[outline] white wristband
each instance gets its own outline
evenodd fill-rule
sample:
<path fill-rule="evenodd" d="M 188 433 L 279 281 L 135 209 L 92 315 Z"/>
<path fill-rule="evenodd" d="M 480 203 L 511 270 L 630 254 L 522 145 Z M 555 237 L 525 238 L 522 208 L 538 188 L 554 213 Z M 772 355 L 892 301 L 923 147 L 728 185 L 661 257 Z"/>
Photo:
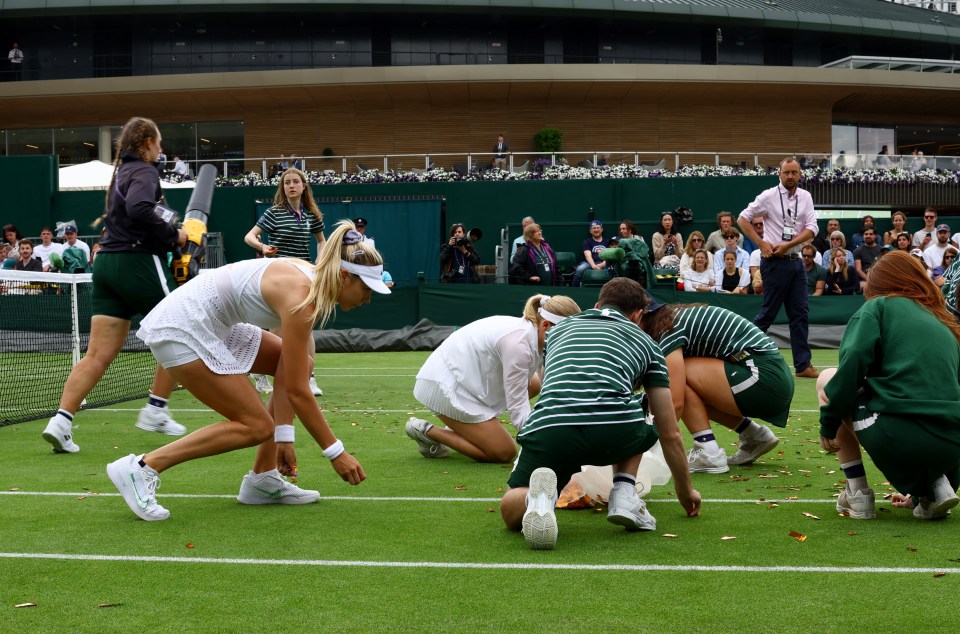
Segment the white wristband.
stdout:
<path fill-rule="evenodd" d="M 286 442 L 293 443 L 295 438 L 294 424 L 285 424 L 283 425 L 276 425 L 274 437 L 275 442 Z"/>
<path fill-rule="evenodd" d="M 322 450 L 324 457 L 331 461 L 335 459 L 344 452 L 344 446 L 341 440 L 337 439 L 333 444 L 326 448 Z"/>

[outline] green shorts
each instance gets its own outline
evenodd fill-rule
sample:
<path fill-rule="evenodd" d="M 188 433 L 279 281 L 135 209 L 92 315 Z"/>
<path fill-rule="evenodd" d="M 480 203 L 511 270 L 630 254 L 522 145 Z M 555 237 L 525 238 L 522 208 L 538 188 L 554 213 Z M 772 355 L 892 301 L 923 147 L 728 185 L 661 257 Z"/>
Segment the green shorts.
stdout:
<path fill-rule="evenodd" d="M 655 426 L 643 423 L 624 423 L 620 424 L 574 425 L 559 425 L 538 430 L 519 438 L 520 451 L 508 482 L 510 488 L 527 487 L 532 473 L 537 468 L 548 467 L 556 473 L 559 491 L 563 488 L 574 474 L 580 471 L 583 465 L 611 465 L 649 450 L 659 439 Z"/>
<path fill-rule="evenodd" d="M 867 395 L 861 395 L 856 398 L 853 420 L 853 428 L 860 443 L 870 456 L 874 463 L 895 489 L 904 494 L 926 497 L 932 496 L 932 483 L 942 475 L 946 476 L 955 490 L 960 487 L 960 426 L 943 420 L 913 416 L 905 417 L 869 411 L 868 404 L 871 398 Z"/>
<path fill-rule="evenodd" d="M 91 306 L 92 315 L 104 315 L 129 320 L 137 314 L 145 315 L 177 287 L 166 261 L 160 257 L 152 254 L 143 253 L 121 252 L 123 253 L 98 253 L 94 267 Z"/>
<path fill-rule="evenodd" d="M 743 415 L 762 419 L 780 427 L 785 427 L 794 391 L 794 380 L 790 369 L 781 354 L 777 353 L 752 356 L 736 364 L 724 359 L 724 370 L 738 408 Z"/>

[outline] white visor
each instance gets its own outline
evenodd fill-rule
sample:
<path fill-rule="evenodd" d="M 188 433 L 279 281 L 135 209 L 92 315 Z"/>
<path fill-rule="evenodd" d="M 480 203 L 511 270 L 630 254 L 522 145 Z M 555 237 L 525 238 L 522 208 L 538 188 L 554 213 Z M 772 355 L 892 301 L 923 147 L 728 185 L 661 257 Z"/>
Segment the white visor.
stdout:
<path fill-rule="evenodd" d="M 382 282 L 383 265 L 369 266 L 361 265 L 349 262 L 341 259 L 340 268 L 356 275 L 373 291 L 383 294 L 391 294 L 390 289 Z"/>

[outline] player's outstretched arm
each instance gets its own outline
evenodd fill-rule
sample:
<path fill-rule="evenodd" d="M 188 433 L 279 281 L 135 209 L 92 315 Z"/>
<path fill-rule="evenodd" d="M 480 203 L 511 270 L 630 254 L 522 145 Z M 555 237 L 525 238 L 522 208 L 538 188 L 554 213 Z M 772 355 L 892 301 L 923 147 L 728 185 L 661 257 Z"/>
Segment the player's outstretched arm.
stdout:
<path fill-rule="evenodd" d="M 670 389 L 666 387 L 652 387 L 647 390 L 650 407 L 659 436 L 662 450 L 673 477 L 678 500 L 688 516 L 694 517 L 699 514 L 701 499 L 699 492 L 693 489 L 690 477 L 688 463 L 674 410 Z"/>

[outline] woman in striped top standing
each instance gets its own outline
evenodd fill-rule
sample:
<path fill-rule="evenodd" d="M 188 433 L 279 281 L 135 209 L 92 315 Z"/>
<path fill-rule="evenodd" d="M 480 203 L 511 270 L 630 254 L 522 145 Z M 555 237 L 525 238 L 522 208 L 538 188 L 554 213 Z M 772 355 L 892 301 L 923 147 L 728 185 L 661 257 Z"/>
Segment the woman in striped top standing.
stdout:
<path fill-rule="evenodd" d="M 682 419 L 695 441 L 687 459 L 691 472 L 723 473 L 729 470 L 729 464 L 748 465 L 776 446 L 779 440 L 769 428 L 755 423 L 749 416 L 756 416 L 781 427 L 785 427 L 795 387 L 790 370 L 774 342 L 750 321 L 731 311 L 715 306 L 670 304 L 665 306 L 653 304 L 644 316 L 641 326 L 660 346 L 665 357 L 670 378 L 670 387 L 678 420 Z M 729 458 L 717 442 L 710 425 L 711 419 L 739 433 L 738 451 Z"/>

